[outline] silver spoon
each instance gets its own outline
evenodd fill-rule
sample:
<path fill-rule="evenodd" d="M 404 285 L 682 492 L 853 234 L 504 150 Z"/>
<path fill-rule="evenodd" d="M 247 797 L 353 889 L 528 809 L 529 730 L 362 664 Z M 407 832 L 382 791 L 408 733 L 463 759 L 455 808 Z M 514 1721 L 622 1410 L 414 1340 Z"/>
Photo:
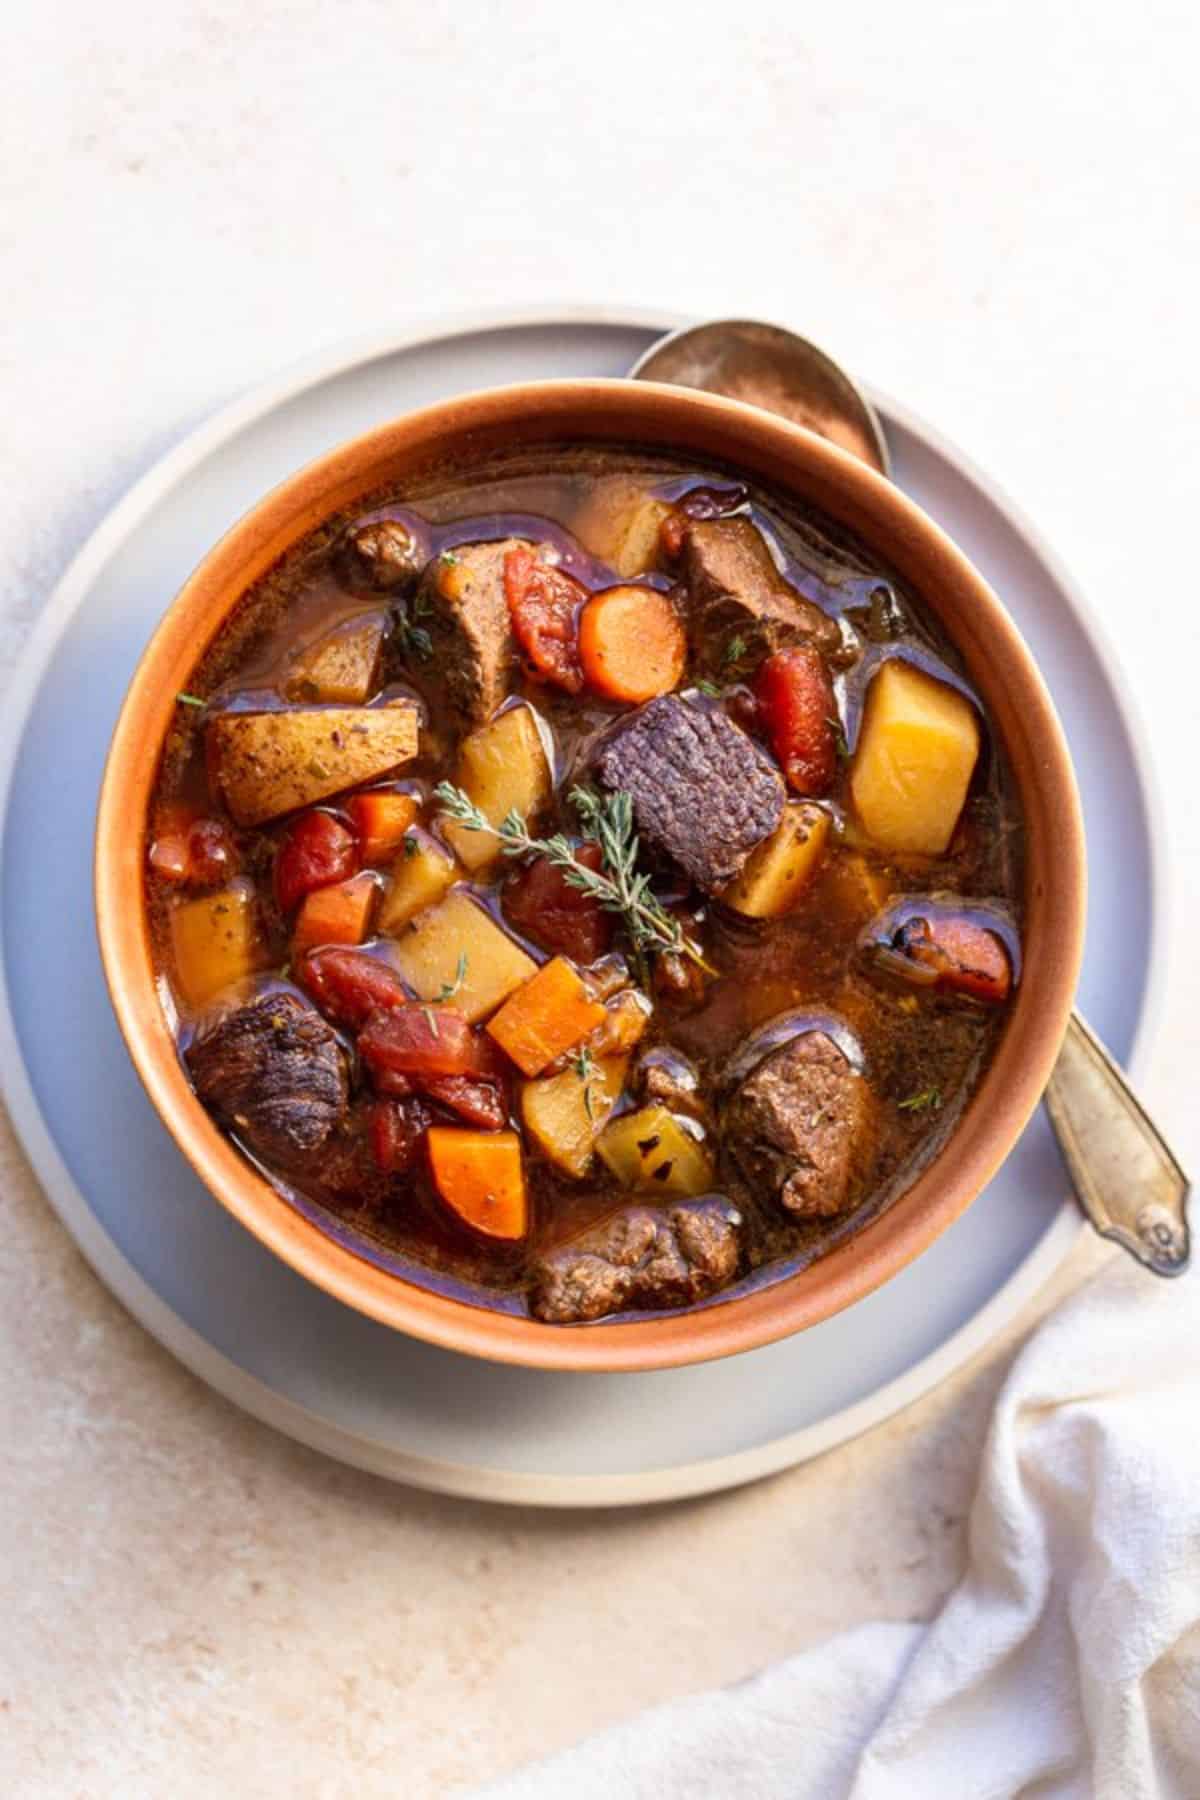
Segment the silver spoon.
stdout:
<path fill-rule="evenodd" d="M 1186 1211 L 1190 1184 L 1175 1156 L 1139 1101 L 1125 1075 L 1078 1011 L 1074 1011 L 1044 1097 L 1048 1114 L 1082 1211 L 1100 1234 L 1117 1242 L 1147 1269 L 1160 1276 L 1180 1275 L 1190 1263 L 1190 1235 Z M 775 412 L 822 435 L 890 478 L 890 455 L 880 419 L 864 393 L 830 357 L 807 340 L 779 326 L 748 320 L 725 320 L 673 332 L 650 346 L 629 371 L 631 376 L 712 391 Z"/>

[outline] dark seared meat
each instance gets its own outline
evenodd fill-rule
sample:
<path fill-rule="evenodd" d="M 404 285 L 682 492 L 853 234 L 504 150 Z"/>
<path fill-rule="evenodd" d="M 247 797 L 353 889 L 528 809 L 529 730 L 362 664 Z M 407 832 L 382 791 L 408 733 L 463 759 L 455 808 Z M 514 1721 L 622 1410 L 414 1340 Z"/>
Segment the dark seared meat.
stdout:
<path fill-rule="evenodd" d="M 756 1193 L 778 1200 L 789 1213 L 807 1217 L 830 1217 L 846 1209 L 859 1192 L 871 1131 L 874 1099 L 870 1087 L 827 1034 L 813 1030 L 792 1039 L 759 1063 L 736 1089 L 724 1113 L 724 1149 L 729 1161 Z"/>
<path fill-rule="evenodd" d="M 628 1207 L 582 1238 L 547 1255 L 535 1266 L 530 1304 L 536 1316 L 551 1323 L 587 1322 L 615 1312 L 687 1305 L 709 1296 L 732 1279 L 738 1270 L 740 1213 L 727 1199 L 715 1196 L 677 1204 L 661 1211 L 639 1206 Z"/>
<path fill-rule="evenodd" d="M 747 661 L 754 661 L 785 644 L 808 641 L 827 652 L 839 644 L 837 625 L 813 603 L 797 593 L 781 575 L 762 536 L 748 518 L 737 516 L 696 522 L 685 535 L 685 580 L 689 597 L 693 636 L 698 655 L 712 670 Z M 730 654 L 738 649 L 735 640 L 741 640 L 741 654 Z"/>
<path fill-rule="evenodd" d="M 397 520 L 377 520 L 347 532 L 343 550 L 345 572 L 352 581 L 362 582 L 378 591 L 398 591 L 412 584 L 420 571 L 422 556 L 421 548 L 407 527 Z"/>
<path fill-rule="evenodd" d="M 630 792 L 639 833 L 672 857 L 703 890 L 714 891 L 726 885 L 740 870 L 752 848 L 777 827 L 783 811 L 784 789 L 779 776 L 746 734 L 719 710 L 693 706 L 672 694 L 650 702 L 609 734 L 602 744 L 595 768 L 605 786 Z"/>
<path fill-rule="evenodd" d="M 422 625 L 428 628 L 435 648 L 432 663 L 445 683 L 447 700 L 461 723 L 471 728 L 486 722 L 509 692 L 515 649 L 504 585 L 504 563 L 507 553 L 521 540 L 512 539 L 460 546 L 434 559 L 426 573 L 418 606 Z"/>
<path fill-rule="evenodd" d="M 266 1160 L 293 1165 L 321 1146 L 347 1113 L 348 1079 L 344 1055 L 333 1031 L 313 1007 L 293 994 L 267 994 L 225 1017 L 188 1049 L 186 1058 L 198 1096 L 211 1111 Z"/>

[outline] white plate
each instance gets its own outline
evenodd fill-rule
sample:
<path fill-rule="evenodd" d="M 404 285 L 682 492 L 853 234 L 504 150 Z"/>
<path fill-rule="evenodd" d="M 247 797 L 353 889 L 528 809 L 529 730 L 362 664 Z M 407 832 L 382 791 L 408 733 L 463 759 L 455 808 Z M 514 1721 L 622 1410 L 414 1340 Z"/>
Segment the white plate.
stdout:
<path fill-rule="evenodd" d="M 564 316 L 486 315 L 321 355 L 224 412 L 173 451 L 132 490 L 92 538 L 45 609 L 10 691 L 0 755 L 0 1077 L 16 1126 L 53 1205 L 101 1277 L 141 1322 L 194 1371 L 259 1418 L 343 1460 L 435 1490 L 548 1505 L 626 1504 L 707 1492 L 767 1474 L 817 1453 L 879 1421 L 944 1378 L 1005 1324 L 1063 1257 L 1080 1229 L 1045 1121 L 1037 1117 L 995 1181 L 951 1230 L 891 1283 L 847 1312 L 792 1340 L 714 1365 L 639 1376 L 550 1374 L 479 1363 L 400 1337 L 344 1308 L 272 1258 L 215 1203 L 189 1170 L 142 1094 L 110 1013 L 93 937 L 90 868 L 94 808 L 105 750 L 133 665 L 170 597 L 211 542 L 273 483 L 339 441 L 416 405 L 464 390 L 538 376 L 623 373 L 653 336 L 681 321 L 657 315 L 584 311 Z M 1090 824 L 1093 898 L 1081 1003 L 1119 1057 L 1129 1060 L 1146 1011 L 1160 909 L 1151 787 L 1134 730 L 1092 623 L 1043 545 L 963 458 L 910 415 L 881 399 L 899 483 L 945 526 L 1003 596 L 1039 660 L 1067 724 Z"/>

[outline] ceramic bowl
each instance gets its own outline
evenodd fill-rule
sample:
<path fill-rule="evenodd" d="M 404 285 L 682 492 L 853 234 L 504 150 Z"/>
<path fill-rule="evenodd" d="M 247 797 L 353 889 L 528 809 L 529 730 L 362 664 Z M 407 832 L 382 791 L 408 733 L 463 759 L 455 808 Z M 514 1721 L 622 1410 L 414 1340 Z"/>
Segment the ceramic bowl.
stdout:
<path fill-rule="evenodd" d="M 1015 1144 L 1046 1085 L 1068 1021 L 1083 947 L 1085 867 L 1081 812 L 1065 740 L 1041 676 L 1001 603 L 955 545 L 898 488 L 825 440 L 750 407 L 697 391 L 621 380 L 558 380 L 487 390 L 407 414 L 330 452 L 269 493 L 210 552 L 171 604 L 137 668 L 114 733 L 100 800 L 96 847 L 96 903 L 101 954 L 116 1015 L 146 1091 L 183 1152 L 216 1198 L 267 1247 L 315 1284 L 380 1322 L 460 1353 L 560 1370 L 652 1370 L 746 1351 L 814 1324 L 874 1290 L 922 1251 L 972 1202 Z M 688 1312 L 575 1327 L 552 1326 L 466 1301 L 371 1261 L 299 1211 L 242 1156 L 198 1102 L 186 1078 L 158 992 L 144 891 L 146 824 L 159 756 L 180 693 L 233 607 L 277 559 L 327 517 L 431 465 L 454 465 L 503 448 L 594 441 L 669 450 L 702 463 L 718 461 L 816 507 L 857 534 L 916 589 L 958 649 L 1009 755 L 1028 831 L 1022 980 L 994 1057 L 948 1140 L 902 1195 L 848 1241 L 801 1272 Z"/>

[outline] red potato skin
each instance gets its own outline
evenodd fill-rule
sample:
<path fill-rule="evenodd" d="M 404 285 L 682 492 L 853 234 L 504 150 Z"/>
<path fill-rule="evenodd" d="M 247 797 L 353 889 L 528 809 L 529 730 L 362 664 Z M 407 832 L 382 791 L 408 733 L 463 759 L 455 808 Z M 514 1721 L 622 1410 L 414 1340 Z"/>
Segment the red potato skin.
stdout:
<path fill-rule="evenodd" d="M 333 1023 L 351 1030 L 361 1029 L 373 1011 L 407 1005 L 408 999 L 399 977 L 380 960 L 361 951 L 328 947 L 305 954 L 295 966 L 295 978 Z"/>
<path fill-rule="evenodd" d="M 1012 986 L 1012 969 L 1008 954 L 998 935 L 967 917 L 946 916 L 911 920 L 902 931 L 898 947 L 914 962 L 937 973 L 936 988 L 990 1004 L 1001 1004 L 1009 998 Z"/>
<path fill-rule="evenodd" d="M 502 893 L 502 909 L 510 924 L 520 933 L 545 948 L 567 956 L 584 967 L 609 951 L 615 933 L 615 919 L 594 898 L 569 884 L 563 871 L 539 859 L 518 870 L 507 883 Z M 576 856 L 583 865 L 597 873 L 602 867 L 602 854 L 597 843 L 581 844 Z"/>
<path fill-rule="evenodd" d="M 300 815 L 288 829 L 276 854 L 274 874 L 275 897 L 282 913 L 288 914 L 308 892 L 345 879 L 359 871 L 359 854 L 357 840 L 351 831 L 329 812 L 313 810 Z"/>
<path fill-rule="evenodd" d="M 523 656 L 534 675 L 576 696 L 583 690 L 584 678 L 579 652 L 577 614 L 588 597 L 587 590 L 563 570 L 540 561 L 529 547 L 518 545 L 506 554 L 504 569 L 505 593 L 514 633 Z"/>
<path fill-rule="evenodd" d="M 802 645 L 777 650 L 762 663 L 755 684 L 755 694 L 771 747 L 792 790 L 808 798 L 826 794 L 833 785 L 837 770 L 837 747 L 833 721 L 837 719 L 837 707 L 828 671 L 820 654 L 812 646 Z"/>

